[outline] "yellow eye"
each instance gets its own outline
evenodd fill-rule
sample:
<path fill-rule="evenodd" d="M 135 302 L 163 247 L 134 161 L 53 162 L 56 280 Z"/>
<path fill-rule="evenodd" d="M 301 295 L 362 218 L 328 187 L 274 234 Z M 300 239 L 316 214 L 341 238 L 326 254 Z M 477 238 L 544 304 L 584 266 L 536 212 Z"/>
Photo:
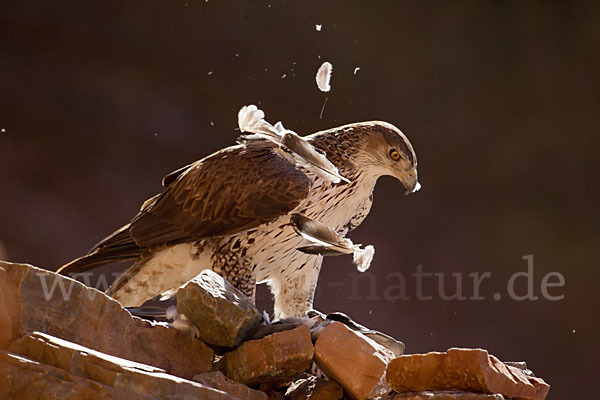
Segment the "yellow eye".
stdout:
<path fill-rule="evenodd" d="M 395 161 L 397 161 L 401 158 L 400 154 L 397 150 L 393 149 L 391 149 L 389 153 L 390 158 Z"/>

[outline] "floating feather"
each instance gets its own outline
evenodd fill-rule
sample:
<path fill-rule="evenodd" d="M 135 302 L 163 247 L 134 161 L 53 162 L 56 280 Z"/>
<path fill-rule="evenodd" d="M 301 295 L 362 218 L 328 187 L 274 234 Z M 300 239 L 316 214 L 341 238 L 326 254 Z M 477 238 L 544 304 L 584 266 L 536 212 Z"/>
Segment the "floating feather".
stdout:
<path fill-rule="evenodd" d="M 329 92 L 331 89 L 330 83 L 332 71 L 332 64 L 328 62 L 324 62 L 320 67 L 317 72 L 316 77 L 316 82 L 319 89 L 324 92 Z"/>

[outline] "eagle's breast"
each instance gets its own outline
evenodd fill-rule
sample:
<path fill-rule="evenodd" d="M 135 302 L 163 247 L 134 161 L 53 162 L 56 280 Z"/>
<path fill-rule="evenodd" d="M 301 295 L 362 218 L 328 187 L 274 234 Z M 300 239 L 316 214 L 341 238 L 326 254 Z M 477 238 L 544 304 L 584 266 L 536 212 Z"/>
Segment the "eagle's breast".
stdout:
<path fill-rule="evenodd" d="M 227 250 L 236 247 L 238 252 L 243 252 L 255 270 L 257 282 L 268 280 L 274 276 L 292 276 L 306 268 L 319 268 L 323 257 L 302 253 L 296 249 L 303 244 L 303 239 L 295 232 L 290 224 L 290 217 L 291 213 L 300 213 L 331 227 L 341 233 L 346 233 L 348 229 L 352 229 L 362 222 L 368 213 L 372 200 L 372 193 L 375 182 L 358 175 L 354 176 L 351 184 L 333 184 L 311 174 L 311 188 L 309 196 L 299 204 L 297 208 L 289 214 L 282 216 L 275 221 L 244 233 L 228 240 Z"/>

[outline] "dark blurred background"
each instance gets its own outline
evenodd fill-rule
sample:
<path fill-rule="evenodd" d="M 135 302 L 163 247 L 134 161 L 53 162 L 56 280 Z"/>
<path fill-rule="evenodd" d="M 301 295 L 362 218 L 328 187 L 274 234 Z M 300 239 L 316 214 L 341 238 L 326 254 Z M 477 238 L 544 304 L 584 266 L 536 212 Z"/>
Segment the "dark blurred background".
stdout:
<path fill-rule="evenodd" d="M 405 341 L 409 352 L 441 351 L 453 346 L 482 347 L 504 360 L 527 360 L 531 368 L 553 386 L 549 398 L 589 398 L 598 352 L 598 272 L 600 228 L 598 174 L 600 91 L 600 8 L 597 2 L 494 1 L 422 2 L 417 1 L 243 2 L 201 0 L 85 2 L 3 1 L 0 5 L 0 245 L 6 259 L 53 269 L 88 250 L 94 243 L 133 217 L 143 200 L 160 191 L 160 179 L 169 172 L 235 142 L 239 107 L 258 103 L 272 123 L 279 120 L 301 134 L 357 121 L 379 119 L 394 123 L 408 135 L 417 151 L 422 191 L 406 197 L 400 184 L 389 178 L 381 179 L 376 189 L 374 206 L 368 219 L 350 235 L 355 242 L 374 244 L 377 251 L 370 271 L 361 277 L 346 257 L 325 260 L 315 306 L 322 311 L 344 311 L 359 322 Z M 482 301 L 442 300 L 433 277 L 422 288 L 433 300 L 417 300 L 414 273 L 420 264 L 424 272 L 445 273 L 447 294 L 457 291 L 451 273 L 463 273 L 462 290 L 469 297 L 474 289 L 468 273 L 493 273 L 481 286 Z M 538 301 L 515 301 L 505 294 L 510 276 L 527 268 L 524 256 L 534 254 L 534 288 Z M 325 59 L 333 64 L 332 91 L 326 95 L 317 89 L 313 75 Z M 563 300 L 551 301 L 541 297 L 540 286 L 544 275 L 560 271 L 566 286 L 550 288 L 551 295 L 565 295 Z M 394 299 L 389 285 L 398 285 L 394 272 L 405 275 L 408 300 Z M 259 306 L 272 309 L 267 289 L 259 289 Z M 516 292 L 525 293 L 526 281 L 519 278 Z M 318 118 L 326 96 L 328 100 L 322 118 Z"/>

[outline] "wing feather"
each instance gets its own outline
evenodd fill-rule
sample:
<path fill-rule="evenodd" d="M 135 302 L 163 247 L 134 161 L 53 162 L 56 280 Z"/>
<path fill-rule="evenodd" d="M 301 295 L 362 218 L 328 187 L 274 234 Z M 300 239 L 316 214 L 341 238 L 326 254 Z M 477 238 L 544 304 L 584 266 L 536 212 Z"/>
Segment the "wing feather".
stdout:
<path fill-rule="evenodd" d="M 140 247 L 149 247 L 161 244 L 190 241 L 213 236 L 226 236 L 240 232 L 274 220 L 296 208 L 307 196 L 310 188 L 310 179 L 291 162 L 283 156 L 276 145 L 266 142 L 257 142 L 228 148 L 188 166 L 186 170 L 178 170 L 174 180 L 172 174 L 166 179 L 167 187 L 154 201 L 149 203 L 131 222 L 130 232 L 132 237 Z"/>

